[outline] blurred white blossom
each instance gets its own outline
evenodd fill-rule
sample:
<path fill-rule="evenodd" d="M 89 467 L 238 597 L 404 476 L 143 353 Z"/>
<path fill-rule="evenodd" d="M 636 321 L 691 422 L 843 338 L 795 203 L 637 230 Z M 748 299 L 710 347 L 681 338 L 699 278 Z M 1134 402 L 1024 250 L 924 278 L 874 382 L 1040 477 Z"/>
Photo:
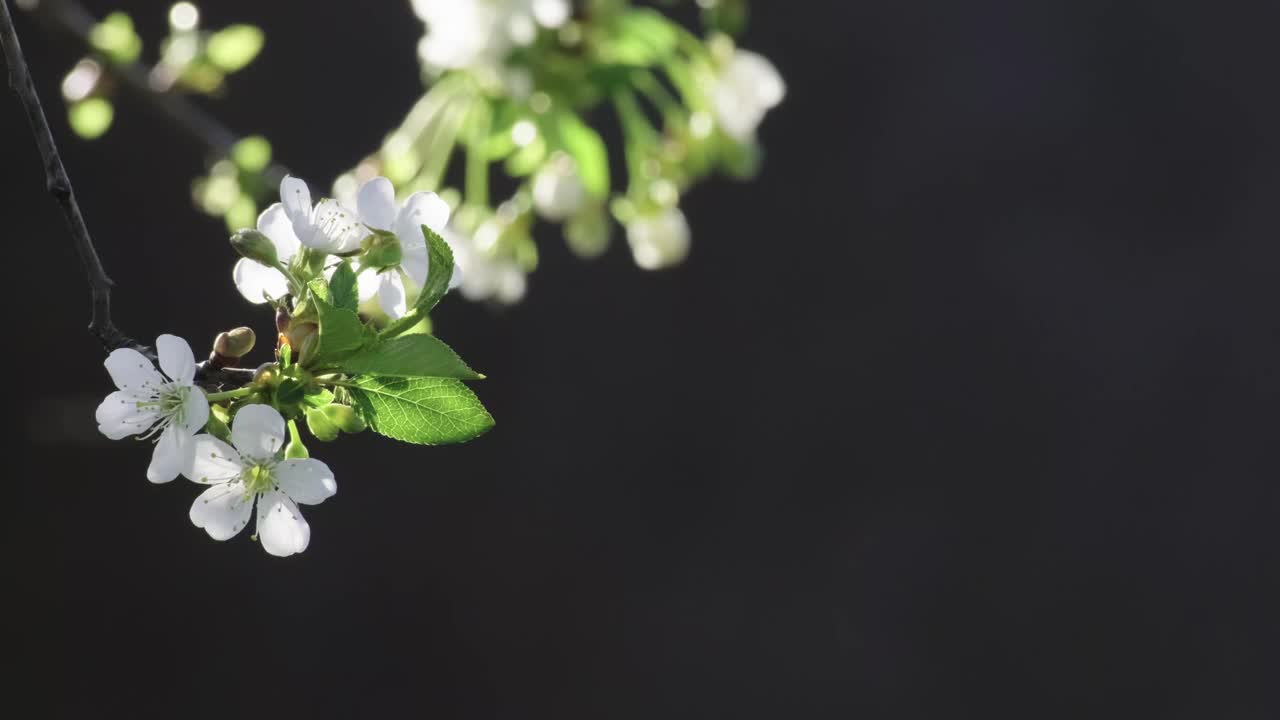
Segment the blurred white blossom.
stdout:
<path fill-rule="evenodd" d="M 533 179 L 532 194 L 534 207 L 543 218 L 553 222 L 561 222 L 578 213 L 584 205 L 587 198 L 586 192 L 573 159 L 565 154 L 557 154 L 544 164 Z"/>
<path fill-rule="evenodd" d="M 678 264 L 686 258 L 689 252 L 691 236 L 690 228 L 684 215 L 676 206 L 632 218 L 626 227 L 627 238 L 636 264 L 644 270 L 657 270 Z"/>
<path fill-rule="evenodd" d="M 740 141 L 746 141 L 753 138 L 757 129 L 767 112 L 782 102 L 786 93 L 785 83 L 775 66 L 763 56 L 747 50 L 737 49 L 716 78 L 711 93 L 713 109 L 718 123 L 728 136 Z"/>
<path fill-rule="evenodd" d="M 499 65 L 509 51 L 515 47 L 528 45 L 534 40 L 539 26 L 546 28 L 558 28 L 567 21 L 571 9 L 569 0 L 411 0 L 414 10 L 427 26 L 427 33 L 419 44 L 419 55 L 425 65 L 433 70 L 445 70 Z"/>
<path fill-rule="evenodd" d="M 452 225 L 445 228 L 442 236 L 449 245 L 454 255 L 456 269 L 454 281 L 458 289 L 465 298 L 472 301 L 493 300 L 503 304 L 515 304 L 523 298 L 527 289 L 526 272 L 512 259 L 494 254 L 495 238 L 502 230 L 497 220 L 489 220 L 482 224 L 474 235 L 462 232 Z"/>

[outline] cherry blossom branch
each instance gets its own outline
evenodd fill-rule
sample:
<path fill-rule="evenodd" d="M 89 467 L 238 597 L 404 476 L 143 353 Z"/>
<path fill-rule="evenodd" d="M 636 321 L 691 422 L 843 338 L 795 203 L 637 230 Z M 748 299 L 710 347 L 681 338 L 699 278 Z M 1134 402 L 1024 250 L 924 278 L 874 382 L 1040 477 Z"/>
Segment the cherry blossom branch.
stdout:
<path fill-rule="evenodd" d="M 241 137 L 181 95 L 158 89 L 151 82 L 152 70 L 142 63 L 121 63 L 101 55 L 93 47 L 90 37 L 98 20 L 77 0 L 37 0 L 30 10 L 33 15 L 46 26 L 70 36 L 101 60 L 104 68 L 114 77 L 135 97 L 183 133 L 200 144 L 213 156 L 222 157 L 228 156 Z M 289 171 L 284 166 L 273 163 L 262 172 L 268 185 L 275 187 Z"/>
<path fill-rule="evenodd" d="M 111 317 L 110 294 L 113 282 L 105 272 L 81 212 L 29 72 L 8 7 L 7 0 L 0 0 L 0 38 L 9 72 L 9 84 L 22 102 L 45 167 L 46 186 L 60 206 L 72 237 L 73 244 L 86 273 L 92 297 L 92 313 L 88 331 L 97 338 L 107 350 L 129 347 L 143 351 L 147 349 L 115 327 Z"/>

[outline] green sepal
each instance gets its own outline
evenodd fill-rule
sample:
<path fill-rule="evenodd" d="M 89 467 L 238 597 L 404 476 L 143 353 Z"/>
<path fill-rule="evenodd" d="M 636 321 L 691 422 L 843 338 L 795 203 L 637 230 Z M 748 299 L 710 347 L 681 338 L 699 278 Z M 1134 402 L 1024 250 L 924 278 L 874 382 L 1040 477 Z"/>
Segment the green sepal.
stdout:
<path fill-rule="evenodd" d="M 230 425 L 231 417 L 226 408 L 216 404 L 210 406 L 210 410 L 207 422 L 205 427 L 205 431 L 216 438 L 225 442 L 230 442 L 231 438 Z"/>
<path fill-rule="evenodd" d="M 323 442 L 330 442 L 336 439 L 339 433 L 339 429 L 327 416 L 321 408 L 307 408 L 305 415 L 308 429 L 315 438 Z"/>
<path fill-rule="evenodd" d="M 310 457 L 309 451 L 303 443 L 295 420 L 288 420 L 288 426 L 290 441 L 286 446 L 284 454 L 286 459 L 304 459 Z"/>

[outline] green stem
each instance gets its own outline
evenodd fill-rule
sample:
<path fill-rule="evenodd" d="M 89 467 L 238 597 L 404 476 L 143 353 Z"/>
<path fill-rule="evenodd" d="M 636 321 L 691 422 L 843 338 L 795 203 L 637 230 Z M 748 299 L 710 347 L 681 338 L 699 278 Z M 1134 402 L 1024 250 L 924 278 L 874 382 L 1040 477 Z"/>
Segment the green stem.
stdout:
<path fill-rule="evenodd" d="M 630 189 L 635 190 L 639 187 L 644 175 L 645 156 L 647 151 L 656 141 L 657 134 L 641 109 L 633 92 L 624 89 L 613 94 L 613 100 L 623 130 L 626 162 L 629 175 Z"/>
<path fill-rule="evenodd" d="M 216 393 L 209 393 L 206 395 L 208 402 L 213 403 L 245 397 L 255 392 L 256 388 L 250 385 L 236 390 Z"/>

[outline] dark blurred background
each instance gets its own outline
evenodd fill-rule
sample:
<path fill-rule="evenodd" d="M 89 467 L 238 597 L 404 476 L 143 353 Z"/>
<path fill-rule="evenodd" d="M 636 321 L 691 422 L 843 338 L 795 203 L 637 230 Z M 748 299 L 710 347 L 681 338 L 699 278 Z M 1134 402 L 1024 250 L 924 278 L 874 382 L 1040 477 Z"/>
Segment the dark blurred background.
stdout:
<path fill-rule="evenodd" d="M 215 544 L 186 519 L 196 487 L 146 483 L 147 448 L 97 437 L 92 409 L 111 388 L 87 324 L 88 294 L 15 98 L 0 101 L 10 316 L 6 545 L 7 650 L 41 717 L 871 718 L 1030 717 L 1274 718 L 1280 715 L 1280 461 L 1280 363 L 1276 279 L 1280 277 L 1278 5 L 1117 0 L 830 2 L 759 2 L 744 44 L 773 58 L 789 81 L 789 100 L 764 123 L 767 169 L 756 183 L 711 182 L 687 198 L 695 249 L 685 267 L 654 275 L 634 269 L 622 242 L 595 264 L 574 259 L 550 231 L 526 303 L 505 312 L 448 299 L 436 316 L 438 332 L 491 378 L 476 388 L 499 421 L 494 432 L 466 446 L 421 450 L 370 436 L 312 449 L 336 470 L 339 496 L 307 512 L 314 538 L 306 554 L 281 562 L 244 537 Z M 267 336 L 269 320 L 235 293 L 225 229 L 191 208 L 188 181 L 203 169 L 200 150 L 141 106 L 124 102 L 106 139 L 86 144 L 69 134 L 57 86 L 80 49 L 50 37 L 19 12 L 18 27 L 86 217 L 114 279 L 117 321 L 141 339 L 172 331 L 203 347 L 219 329 L 250 322 Z M 422 29 L 405 4 L 219 2 L 201 4 L 208 26 L 250 21 L 267 30 L 265 54 L 210 109 L 234 129 L 269 136 L 282 163 L 322 186 L 373 147 L 420 93 L 414 47 Z M 166 2 L 121 2 L 151 41 L 162 35 Z"/>

